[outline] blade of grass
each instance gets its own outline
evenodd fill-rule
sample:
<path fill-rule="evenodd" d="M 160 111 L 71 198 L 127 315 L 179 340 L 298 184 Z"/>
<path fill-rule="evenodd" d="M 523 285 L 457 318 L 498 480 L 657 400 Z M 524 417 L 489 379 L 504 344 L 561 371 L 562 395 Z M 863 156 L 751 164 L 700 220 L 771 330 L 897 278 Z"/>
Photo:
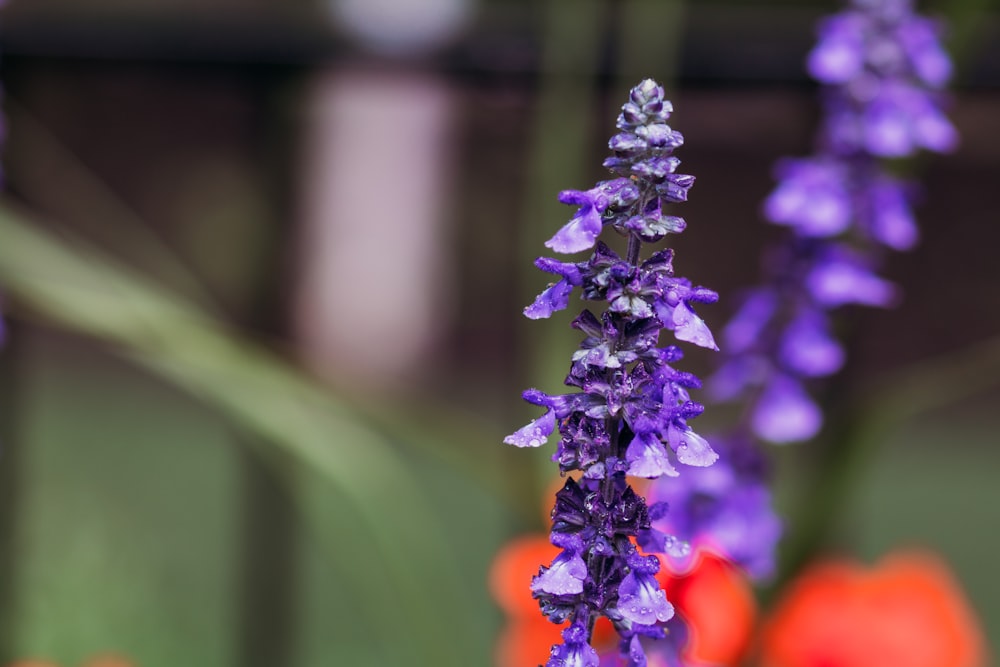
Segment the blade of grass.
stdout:
<path fill-rule="evenodd" d="M 9 296 L 38 315 L 65 328 L 110 342 L 128 357 L 187 390 L 232 419 L 240 427 L 260 436 L 256 441 L 275 448 L 316 472 L 350 504 L 358 520 L 353 526 L 320 526 L 334 555 L 339 541 L 351 539 L 351 530 L 364 530 L 378 549 L 371 557 L 386 577 L 365 582 L 363 599 L 374 627 L 392 628 L 394 643 L 424 664 L 460 664 L 471 649 L 463 644 L 463 626 L 476 621 L 462 613 L 462 592 L 448 571 L 457 551 L 454 540 L 428 506 L 418 485 L 391 444 L 355 418 L 320 387 L 262 347 L 248 341 L 188 303 L 94 251 L 43 232 L 9 207 L 0 207 L 0 282 Z M 454 610 L 451 614 L 436 616 L 424 612 L 429 603 L 436 609 Z M 351 577 L 350 563 L 339 563 L 346 577 Z"/>

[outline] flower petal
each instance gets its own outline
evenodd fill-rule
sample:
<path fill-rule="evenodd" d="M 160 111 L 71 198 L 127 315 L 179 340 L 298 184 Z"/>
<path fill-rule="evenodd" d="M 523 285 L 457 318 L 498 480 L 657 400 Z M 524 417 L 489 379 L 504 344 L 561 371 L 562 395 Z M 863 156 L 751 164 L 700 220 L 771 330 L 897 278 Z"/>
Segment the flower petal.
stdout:
<path fill-rule="evenodd" d="M 818 432 L 822 424 L 822 413 L 798 382 L 786 376 L 780 375 L 773 378 L 761 396 L 752 418 L 752 427 L 755 433 L 764 439 L 777 443 L 784 443 L 808 440 Z"/>
<path fill-rule="evenodd" d="M 679 474 L 668 460 L 666 449 L 656 434 L 652 433 L 640 433 L 633 438 L 626 451 L 626 459 L 629 463 L 628 475 L 646 478 L 657 478 L 663 475 L 675 477 Z"/>
<path fill-rule="evenodd" d="M 588 575 L 587 565 L 579 553 L 565 549 L 561 554 L 554 559 L 551 565 L 534 578 L 531 585 L 531 590 L 536 593 L 541 592 L 553 595 L 576 595 L 583 592 L 583 583 Z"/>
<path fill-rule="evenodd" d="M 550 409 L 545 412 L 542 416 L 526 425 L 514 433 L 506 437 L 503 442 L 512 445 L 519 447 L 538 447 L 546 443 L 549 435 L 553 432 L 555 425 L 555 416 L 554 411 Z"/>
<path fill-rule="evenodd" d="M 533 303 L 524 309 L 524 315 L 530 319 L 537 319 L 548 318 L 555 312 L 565 309 L 568 305 L 568 301 L 573 287 L 567 280 L 563 279 L 551 285 L 538 295 Z"/>
<path fill-rule="evenodd" d="M 673 310 L 672 317 L 675 337 L 679 340 L 689 342 L 713 350 L 718 350 L 713 335 L 703 320 L 690 309 L 685 302 L 680 302 Z"/>
<path fill-rule="evenodd" d="M 682 429 L 671 423 L 668 432 L 668 439 L 680 462 L 690 466 L 705 467 L 711 465 L 718 459 L 718 455 L 706 440 L 688 428 Z"/>
<path fill-rule="evenodd" d="M 673 606 L 667 601 L 665 592 L 661 589 L 654 575 L 634 569 L 623 579 L 618 590 L 619 594 L 618 611 L 626 618 L 634 623 L 645 625 L 651 625 L 669 620 L 674 614 Z"/>
<path fill-rule="evenodd" d="M 600 214 L 592 204 L 584 204 L 571 219 L 568 223 L 561 228 L 545 245 L 556 252 L 567 254 L 583 251 L 593 247 L 602 229 L 603 225 Z"/>
<path fill-rule="evenodd" d="M 809 309 L 802 312 L 793 320 L 785 331 L 781 341 L 779 355 L 786 368 L 806 377 L 821 377 L 829 375 L 840 369 L 843 364 L 845 355 L 843 348 L 829 333 L 826 319 L 821 312 Z"/>

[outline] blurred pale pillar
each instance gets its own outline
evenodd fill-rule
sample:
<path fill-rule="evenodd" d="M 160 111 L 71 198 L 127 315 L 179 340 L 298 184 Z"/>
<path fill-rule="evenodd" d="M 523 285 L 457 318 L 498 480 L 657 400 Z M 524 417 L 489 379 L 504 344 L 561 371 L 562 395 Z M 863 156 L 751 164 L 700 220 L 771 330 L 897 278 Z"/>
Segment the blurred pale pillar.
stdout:
<path fill-rule="evenodd" d="M 319 74 L 311 92 L 305 141 L 303 231 L 298 253 L 300 272 L 295 307 L 295 326 L 307 360 L 322 376 L 375 388 L 395 385 L 420 367 L 440 333 L 449 300 L 450 266 L 449 254 L 450 236 L 445 224 L 449 181 L 449 154 L 454 101 L 445 82 L 431 75 L 406 71 L 342 69 Z"/>
<path fill-rule="evenodd" d="M 334 20 L 372 51 L 391 54 L 408 55 L 433 49 L 450 40 L 463 29 L 471 17 L 474 6 L 473 0 L 327 0 Z"/>

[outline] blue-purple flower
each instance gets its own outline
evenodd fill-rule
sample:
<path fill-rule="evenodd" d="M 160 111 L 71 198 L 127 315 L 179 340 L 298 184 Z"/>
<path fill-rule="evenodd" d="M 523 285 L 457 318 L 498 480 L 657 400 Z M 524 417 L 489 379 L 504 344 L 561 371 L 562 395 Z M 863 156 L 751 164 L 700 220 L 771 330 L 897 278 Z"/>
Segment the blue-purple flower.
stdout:
<path fill-rule="evenodd" d="M 820 431 L 824 416 L 807 389 L 812 380 L 836 373 L 844 363 L 844 352 L 831 328 L 830 311 L 848 304 L 886 307 L 897 301 L 896 287 L 877 275 L 877 247 L 905 250 L 915 245 L 919 235 L 911 208 L 916 188 L 893 174 L 885 158 L 908 157 L 921 149 L 944 151 L 954 147 L 958 137 L 943 111 L 942 89 L 951 74 L 950 61 L 940 44 L 938 24 L 914 13 L 910 0 L 852 0 L 846 10 L 820 23 L 819 41 L 807 60 L 810 73 L 823 84 L 824 123 L 817 141 L 818 149 L 811 157 L 779 161 L 775 174 L 779 182 L 764 204 L 763 213 L 770 222 L 789 228 L 789 239 L 766 256 L 766 283 L 747 292 L 741 307 L 721 334 L 726 356 L 709 389 L 722 401 L 749 396 L 753 403 L 747 423 L 756 437 L 779 444 L 810 439 Z"/>
<path fill-rule="evenodd" d="M 557 494 L 550 539 L 561 551 L 551 564 L 541 567 L 530 588 L 543 613 L 554 623 L 571 622 L 560 645 L 554 646 L 547 667 L 597 666 L 597 657 L 589 643 L 593 623 L 601 616 L 608 618 L 621 637 L 621 657 L 631 666 L 647 664 L 640 636 L 650 641 L 665 637 L 664 624 L 673 617 L 673 608 L 656 580 L 660 563 L 654 552 L 684 553 L 686 544 L 652 527 L 650 514 L 663 515 L 665 505 L 650 506 L 627 484 L 626 475 L 653 478 L 683 478 L 682 468 L 710 466 L 718 457 L 711 445 L 688 424 L 704 409 L 688 393 L 701 386 L 697 377 L 674 367 L 683 355 L 676 345 L 660 346 L 660 331 L 669 330 L 677 340 L 717 350 L 712 332 L 696 313 L 697 305 L 714 302 L 718 295 L 675 274 L 672 250 L 660 250 L 643 257 L 642 247 L 686 228 L 684 219 L 663 213 L 664 205 L 685 201 L 695 178 L 676 172 L 681 162 L 671 153 L 684 142 L 682 135 L 667 124 L 672 109 L 660 86 L 648 78 L 633 89 L 617 121 L 619 132 L 609 142 L 612 154 L 603 164 L 617 176 L 585 191 L 562 191 L 559 201 L 576 207 L 576 213 L 545 245 L 562 254 L 590 251 L 588 259 L 572 262 L 540 257 L 535 265 L 556 278 L 524 311 L 529 319 L 545 318 L 567 307 L 574 292 L 586 301 L 603 303 L 603 309 L 584 309 L 571 324 L 585 336 L 572 358 L 565 384 L 576 391 L 553 395 L 532 388 L 523 398 L 545 412 L 504 440 L 518 447 L 538 447 L 558 432 L 559 439 L 553 458 L 562 473 L 576 472 Z M 623 255 L 598 238 L 608 228 L 627 240 Z"/>
<path fill-rule="evenodd" d="M 740 440 L 734 441 L 716 440 L 721 459 L 710 467 L 693 469 L 669 483 L 655 482 L 647 495 L 654 508 L 666 506 L 670 511 L 650 511 L 651 530 L 640 539 L 667 539 L 671 541 L 662 551 L 667 554 L 671 571 L 686 572 L 693 568 L 698 551 L 710 551 L 741 567 L 753 578 L 762 579 L 772 575 L 775 567 L 774 551 L 781 532 L 781 522 L 773 511 L 763 457 L 750 441 Z M 683 536 L 684 542 L 680 542 L 677 536 Z"/>
<path fill-rule="evenodd" d="M 721 462 L 673 479 L 656 481 L 650 488 L 650 501 L 670 506 L 669 514 L 650 509 L 651 527 L 640 534 L 640 542 L 670 546 L 670 567 L 684 569 L 699 548 L 714 551 L 742 566 L 752 578 L 766 578 L 774 570 L 774 550 L 782 528 L 771 507 L 766 470 L 755 442 L 789 443 L 811 439 L 823 428 L 823 411 L 811 394 L 812 384 L 841 370 L 846 354 L 834 331 L 832 311 L 848 304 L 887 307 L 899 298 L 895 287 L 877 274 L 879 247 L 905 251 L 917 242 L 918 232 L 911 206 L 917 188 L 893 174 L 886 159 L 906 157 L 921 149 L 944 151 L 955 145 L 957 135 L 942 111 L 942 88 L 950 76 L 950 62 L 940 45 L 938 24 L 914 14 L 909 0 L 852 0 L 845 11 L 820 23 L 820 41 L 809 56 L 809 72 L 823 84 L 824 121 L 813 156 L 779 161 L 774 172 L 778 183 L 763 204 L 764 217 L 788 230 L 787 238 L 765 253 L 765 282 L 746 291 L 735 314 L 720 334 L 723 360 L 708 387 L 717 400 L 740 400 L 746 403 L 742 419 L 732 432 L 714 440 Z M 659 452 L 644 449 L 644 465 L 656 469 Z M 677 544 L 689 543 L 693 549 L 676 549 Z"/>
<path fill-rule="evenodd" d="M 853 0 L 847 10 L 820 23 L 820 39 L 808 59 L 809 72 L 820 82 L 827 85 L 825 139 L 837 153 L 861 152 L 881 157 L 904 157 L 922 149 L 945 152 L 957 143 L 957 133 L 943 112 L 940 91 L 952 74 L 950 60 L 940 44 L 938 23 L 914 13 L 910 0 Z"/>

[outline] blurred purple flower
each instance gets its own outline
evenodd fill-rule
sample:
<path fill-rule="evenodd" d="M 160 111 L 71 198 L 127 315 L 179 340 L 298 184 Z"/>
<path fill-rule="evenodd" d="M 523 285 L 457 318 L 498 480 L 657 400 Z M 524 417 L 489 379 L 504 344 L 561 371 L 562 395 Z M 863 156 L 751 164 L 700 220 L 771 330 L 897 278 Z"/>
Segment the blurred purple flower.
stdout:
<path fill-rule="evenodd" d="M 911 156 L 921 149 L 943 152 L 955 146 L 957 134 L 942 110 L 942 89 L 951 74 L 950 61 L 938 41 L 938 24 L 914 14 L 910 0 L 852 0 L 844 11 L 820 23 L 818 43 L 808 57 L 809 72 L 823 85 L 824 123 L 818 137 L 818 150 L 809 157 L 779 160 L 775 170 L 777 185 L 762 205 L 765 219 L 788 230 L 787 238 L 765 254 L 765 281 L 745 293 L 740 306 L 721 334 L 723 360 L 707 386 L 715 399 L 747 401 L 742 419 L 730 434 L 715 440 L 721 459 L 713 466 L 652 487 L 651 500 L 670 504 L 671 512 L 661 517 L 654 511 L 646 540 L 667 533 L 696 547 L 711 548 L 743 566 L 752 577 L 766 577 L 773 569 L 774 549 L 782 527 L 771 509 L 763 466 L 752 462 L 763 456 L 754 453 L 760 440 L 781 444 L 811 439 L 821 431 L 824 412 L 810 394 L 810 385 L 841 370 L 846 356 L 831 327 L 831 310 L 850 304 L 885 307 L 897 301 L 897 288 L 877 275 L 879 246 L 901 251 L 914 246 L 919 235 L 911 208 L 916 188 L 890 174 L 885 159 Z M 679 550 L 671 561 L 683 565 L 690 556 Z"/>
<path fill-rule="evenodd" d="M 651 512 L 652 529 L 686 541 L 691 547 L 668 551 L 672 572 L 686 572 L 692 567 L 699 550 L 711 551 L 744 568 L 752 578 L 767 578 L 775 571 L 774 551 L 781 532 L 781 523 L 773 511 L 765 473 L 763 457 L 749 441 L 716 441 L 721 459 L 711 467 L 694 469 L 675 480 L 653 482 L 648 495 L 650 503 L 666 503 L 670 512 Z"/>
<path fill-rule="evenodd" d="M 913 247 L 919 237 L 911 206 L 917 188 L 890 175 L 883 159 L 910 156 L 923 149 L 941 152 L 953 148 L 958 136 L 942 110 L 942 89 L 951 74 L 950 62 L 939 42 L 938 24 L 914 13 L 910 0 L 852 0 L 844 11 L 820 22 L 818 43 L 808 57 L 808 70 L 823 86 L 825 122 L 818 138 L 819 149 L 812 157 L 780 160 L 774 170 L 778 183 L 764 203 L 763 214 L 770 222 L 790 228 L 789 240 L 767 257 L 765 283 L 747 292 L 742 305 L 723 332 L 726 356 L 708 388 L 715 397 L 726 401 L 750 396 L 755 403 L 747 423 L 757 437 L 774 442 L 790 442 L 812 438 L 822 426 L 822 412 L 806 391 L 809 380 L 835 374 L 844 364 L 844 351 L 831 331 L 828 311 L 849 304 L 889 307 L 898 297 L 895 287 L 877 275 L 874 249 L 881 246 L 900 251 Z"/>

